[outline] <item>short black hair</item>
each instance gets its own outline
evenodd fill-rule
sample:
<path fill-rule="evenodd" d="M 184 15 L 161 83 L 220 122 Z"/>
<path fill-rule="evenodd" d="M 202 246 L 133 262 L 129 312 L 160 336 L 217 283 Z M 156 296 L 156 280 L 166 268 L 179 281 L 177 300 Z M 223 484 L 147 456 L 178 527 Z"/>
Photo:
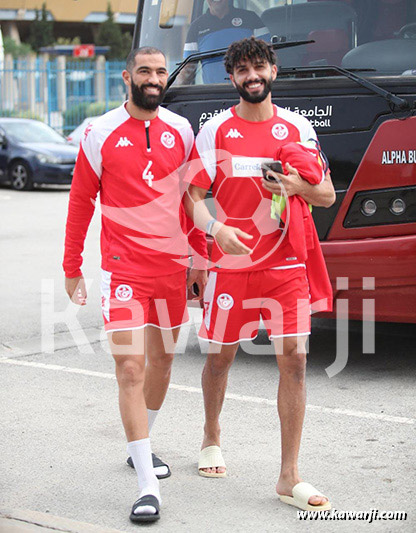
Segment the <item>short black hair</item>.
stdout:
<path fill-rule="evenodd" d="M 225 55 L 224 60 L 225 69 L 228 74 L 232 74 L 235 67 L 241 60 L 248 60 L 252 61 L 256 59 L 262 59 L 267 61 L 271 65 L 277 65 L 277 58 L 274 51 L 264 40 L 258 39 L 252 36 L 251 38 L 247 38 L 231 43 Z"/>
<path fill-rule="evenodd" d="M 131 72 L 135 64 L 135 59 L 138 54 L 150 55 L 157 54 L 161 54 L 166 58 L 165 54 L 159 49 L 154 47 L 146 46 L 141 47 L 137 47 L 131 50 L 127 57 L 126 62 L 126 70 Z"/>

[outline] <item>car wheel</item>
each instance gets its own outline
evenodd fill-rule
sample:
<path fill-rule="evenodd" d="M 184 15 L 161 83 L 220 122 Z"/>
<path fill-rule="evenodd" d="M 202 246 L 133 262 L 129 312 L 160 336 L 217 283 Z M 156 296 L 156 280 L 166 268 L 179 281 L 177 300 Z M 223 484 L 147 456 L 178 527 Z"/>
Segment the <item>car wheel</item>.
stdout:
<path fill-rule="evenodd" d="M 32 172 L 26 162 L 20 161 L 16 161 L 11 165 L 9 172 L 9 177 L 10 177 L 13 189 L 18 190 L 33 190 Z"/>

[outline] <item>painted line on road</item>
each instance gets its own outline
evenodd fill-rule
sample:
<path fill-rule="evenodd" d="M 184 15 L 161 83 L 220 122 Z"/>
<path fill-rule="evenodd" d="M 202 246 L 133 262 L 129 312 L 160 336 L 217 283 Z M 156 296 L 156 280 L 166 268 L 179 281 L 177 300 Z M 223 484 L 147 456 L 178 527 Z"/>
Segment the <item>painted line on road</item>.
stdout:
<path fill-rule="evenodd" d="M 86 370 L 77 368 L 67 367 L 61 365 L 49 364 L 34 362 L 11 359 L 3 358 L 5 359 L 0 359 L 0 363 L 13 365 L 20 366 L 24 366 L 43 369 L 60 371 L 69 373 L 78 374 L 94 377 L 109 379 L 115 379 L 115 375 L 107 373 Z"/>
<path fill-rule="evenodd" d="M 416 420 L 412 418 L 400 417 L 396 416 L 359 411 L 348 409 L 333 408 L 308 404 L 305 407 L 309 411 L 338 415 L 385 422 L 396 423 L 411 425 L 415 424 Z M 59 371 L 69 373 L 114 380 L 116 379 L 114 374 L 69 367 L 58 365 L 4 358 L 0 360 L 0 364 L 4 364 L 36 368 Z M 265 398 L 227 393 L 225 398 L 241 402 L 275 406 L 277 401 Z M 202 395 L 202 388 L 180 385 L 170 383 L 169 389 Z"/>
<path fill-rule="evenodd" d="M 405 424 L 415 424 L 416 420 L 410 418 L 387 415 L 346 409 L 332 408 L 307 404 L 305 409 L 312 411 L 332 414 L 336 414 L 353 417 Z M 226 398 L 238 401 L 275 406 L 277 401 L 264 398 L 241 395 L 230 393 L 226 393 Z M 202 389 L 193 387 L 171 384 L 170 388 L 183 391 L 202 394 Z"/>

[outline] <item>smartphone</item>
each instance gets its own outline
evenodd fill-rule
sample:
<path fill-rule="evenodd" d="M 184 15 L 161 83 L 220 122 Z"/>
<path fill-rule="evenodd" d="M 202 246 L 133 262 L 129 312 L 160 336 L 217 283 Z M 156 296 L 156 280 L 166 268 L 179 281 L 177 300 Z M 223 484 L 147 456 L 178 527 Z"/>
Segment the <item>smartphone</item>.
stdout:
<path fill-rule="evenodd" d="M 195 296 L 199 296 L 199 288 L 197 283 L 194 283 L 192 286 L 192 291 Z"/>
<path fill-rule="evenodd" d="M 271 182 L 277 182 L 277 180 L 273 177 L 267 174 L 267 171 L 270 170 L 274 172 L 282 173 L 283 175 L 283 169 L 282 164 L 280 160 L 276 160 L 278 161 L 273 161 L 261 164 L 261 167 L 264 179 Z"/>

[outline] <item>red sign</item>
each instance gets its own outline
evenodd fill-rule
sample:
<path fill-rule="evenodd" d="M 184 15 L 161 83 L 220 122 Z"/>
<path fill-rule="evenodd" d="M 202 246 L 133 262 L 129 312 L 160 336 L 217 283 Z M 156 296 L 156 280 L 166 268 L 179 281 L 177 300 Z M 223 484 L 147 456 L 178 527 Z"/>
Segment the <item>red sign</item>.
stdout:
<path fill-rule="evenodd" d="M 73 56 L 76 57 L 83 58 L 94 57 L 95 55 L 95 45 L 91 44 L 84 44 L 80 45 L 76 45 L 73 49 Z"/>

